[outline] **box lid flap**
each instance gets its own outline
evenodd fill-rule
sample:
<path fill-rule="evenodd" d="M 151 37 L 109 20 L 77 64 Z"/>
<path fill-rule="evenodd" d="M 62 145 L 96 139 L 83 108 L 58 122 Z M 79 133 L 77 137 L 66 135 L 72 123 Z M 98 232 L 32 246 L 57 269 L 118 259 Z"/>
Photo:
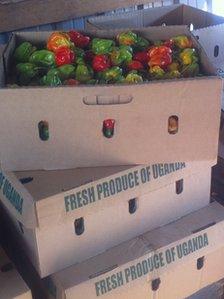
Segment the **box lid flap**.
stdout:
<path fill-rule="evenodd" d="M 156 20 L 161 18 L 162 16 L 170 11 L 174 10 L 174 6 L 176 8 L 183 6 L 181 5 L 175 5 L 173 6 L 168 6 L 151 8 L 120 13 L 115 13 L 110 15 L 93 17 L 88 18 L 86 22 L 86 29 L 109 29 L 114 28 L 112 29 L 118 28 L 116 29 L 125 28 L 139 28 L 152 25 Z"/>
<path fill-rule="evenodd" d="M 224 24 L 220 24 L 220 25 L 211 26 L 209 27 L 200 29 L 193 31 L 194 35 L 198 38 L 198 40 L 204 49 L 209 58 L 217 70 L 219 74 L 223 76 L 224 68 L 224 39 L 222 38 L 224 34 Z"/>

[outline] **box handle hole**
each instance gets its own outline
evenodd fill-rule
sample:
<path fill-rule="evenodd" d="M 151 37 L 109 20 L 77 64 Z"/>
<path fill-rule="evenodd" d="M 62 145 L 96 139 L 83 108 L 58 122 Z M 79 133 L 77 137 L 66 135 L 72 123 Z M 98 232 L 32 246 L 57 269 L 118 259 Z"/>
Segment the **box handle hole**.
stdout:
<path fill-rule="evenodd" d="M 214 48 L 214 57 L 218 57 L 219 53 L 219 47 L 217 44 Z"/>
<path fill-rule="evenodd" d="M 137 199 L 135 198 L 131 199 L 128 201 L 129 208 L 129 212 L 130 214 L 134 214 L 137 210 Z"/>
<path fill-rule="evenodd" d="M 179 121 L 178 116 L 174 115 L 173 115 L 169 117 L 168 122 L 168 133 L 171 134 L 176 134 L 178 131 Z"/>
<path fill-rule="evenodd" d="M 204 264 L 204 256 L 197 259 L 197 270 L 201 270 L 203 268 Z"/>
<path fill-rule="evenodd" d="M 6 263 L 8 264 L 4 264 L 1 268 L 1 272 L 5 273 L 10 271 L 14 269 L 14 267 L 12 263 Z"/>
<path fill-rule="evenodd" d="M 49 138 L 49 125 L 47 121 L 40 121 L 38 124 L 39 138 L 43 141 L 47 141 Z"/>
<path fill-rule="evenodd" d="M 82 217 L 80 218 L 75 220 L 74 224 L 76 236 L 77 234 L 78 236 L 83 234 L 85 229 L 84 224 L 84 218 Z"/>
<path fill-rule="evenodd" d="M 176 194 L 181 194 L 183 191 L 183 187 L 184 183 L 183 179 L 176 181 Z"/>
<path fill-rule="evenodd" d="M 194 29 L 194 24 L 192 23 L 190 23 L 189 28 L 190 31 L 193 31 Z"/>
<path fill-rule="evenodd" d="M 24 184 L 22 185 L 27 184 L 33 181 L 33 177 L 25 177 L 20 179 L 21 184 Z"/>
<path fill-rule="evenodd" d="M 159 278 L 152 280 L 151 285 L 151 287 L 153 291 L 157 291 L 159 288 L 161 281 L 161 279 Z"/>

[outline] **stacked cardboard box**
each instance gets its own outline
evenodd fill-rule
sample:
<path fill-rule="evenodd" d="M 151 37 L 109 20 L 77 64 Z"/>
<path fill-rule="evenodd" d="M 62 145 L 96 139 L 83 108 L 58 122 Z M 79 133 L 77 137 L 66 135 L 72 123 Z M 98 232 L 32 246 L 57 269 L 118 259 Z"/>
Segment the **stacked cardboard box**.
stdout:
<path fill-rule="evenodd" d="M 224 208 L 217 203 L 214 203 L 209 206 L 182 218 L 182 219 L 165 226 L 158 228 L 113 248 L 97 256 L 51 276 L 49 284 L 52 288 L 57 299 L 87 298 L 91 299 L 100 297 L 105 298 L 127 299 L 144 298 L 177 299 L 184 298 L 204 287 L 222 278 L 224 273 L 223 257 L 224 257 L 223 231 L 224 225 Z"/>
<path fill-rule="evenodd" d="M 197 38 L 204 49 L 208 57 L 215 67 L 218 73 L 222 76 L 224 76 L 224 41 L 223 37 L 224 33 L 224 17 L 218 16 L 208 12 L 189 6 L 182 4 L 150 9 L 138 10 L 133 12 L 119 13 L 107 16 L 92 17 L 86 20 L 86 28 L 90 29 L 129 28 L 137 28 L 162 25 L 187 25 L 193 30 L 192 32 Z M 224 158 L 224 149 L 223 144 L 224 142 L 223 131 L 222 127 L 220 132 L 219 155 L 220 157 Z M 223 92 L 222 111 L 224 110 L 224 94 Z M 222 113 L 222 123 L 224 120 L 223 111 Z"/>
<path fill-rule="evenodd" d="M 176 35 L 186 34 L 192 38 L 195 47 L 199 50 L 204 76 L 196 78 L 146 83 L 137 85 L 85 86 L 53 88 L 4 88 L 0 90 L 0 110 L 2 114 L 0 121 L 0 159 L 1 163 L 0 178 L 0 199 L 5 211 L 13 221 L 17 236 L 23 240 L 23 246 L 41 277 L 53 274 L 50 285 L 54 291 L 54 285 L 59 282 L 57 298 L 72 298 L 74 287 L 76 297 L 93 298 L 103 295 L 107 298 L 136 298 L 136 291 L 142 299 L 156 291 L 161 283 L 159 299 L 164 297 L 169 288 L 170 296 L 188 296 L 212 280 L 202 270 L 205 260 L 210 261 L 222 247 L 221 231 L 224 214 L 222 207 L 216 205 L 208 206 L 210 202 L 210 182 L 211 168 L 216 162 L 217 155 L 222 81 L 215 76 L 215 69 L 209 61 L 203 49 L 186 27 L 180 26 L 143 28 L 137 31 L 150 40 L 168 39 Z M 115 288 L 114 282 L 109 281 L 138 260 L 143 261 L 147 257 L 157 264 L 154 268 L 143 275 L 140 280 L 129 279 L 116 292 L 96 293 L 91 283 L 105 280 L 108 285 L 107 290 Z M 4 53 L 0 83 L 4 86 L 14 49 L 19 42 L 27 40 L 37 44 L 46 40 L 50 33 L 15 33 Z M 186 277 L 189 277 L 196 258 L 195 280 L 184 288 L 170 288 L 173 270 L 176 277 L 180 279 L 178 264 L 180 260 L 186 263 Z M 108 139 L 103 135 L 102 126 L 105 119 L 115 119 L 114 137 Z M 50 139 L 45 141 L 41 140 L 38 124 L 42 121 L 47 122 Z M 178 120 L 177 134 L 169 134 L 169 118 L 175 116 Z M 120 30 L 109 31 L 94 31 L 95 35 L 101 37 L 115 37 Z M 166 256 L 167 261 L 158 266 L 158 259 L 162 259 L 164 254 L 175 254 L 173 248 L 179 248 L 173 262 Z M 176 219 L 200 209 L 203 209 L 180 220 Z M 151 289 L 143 282 L 146 276 L 151 285 Z M 199 276 L 204 273 L 203 283 L 199 283 Z M 224 271 L 221 266 L 218 272 L 224 275 Z M 180 254 L 189 256 L 181 259 Z M 59 283 L 66 278 L 68 282 Z M 139 272 L 138 265 L 134 273 Z M 62 273 L 54 274 L 62 269 Z M 63 269 L 71 266 L 67 271 Z"/>
<path fill-rule="evenodd" d="M 32 295 L 31 292 L 17 271 L 13 264 L 9 259 L 2 248 L 0 246 L 0 298 L 3 299 L 32 299 Z"/>

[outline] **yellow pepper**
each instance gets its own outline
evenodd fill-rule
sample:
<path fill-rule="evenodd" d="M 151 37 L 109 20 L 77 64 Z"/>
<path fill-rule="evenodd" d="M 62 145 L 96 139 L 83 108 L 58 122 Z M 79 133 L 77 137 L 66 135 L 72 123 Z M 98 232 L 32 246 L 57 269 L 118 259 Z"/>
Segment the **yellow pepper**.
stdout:
<path fill-rule="evenodd" d="M 185 49 L 181 52 L 179 56 L 181 61 L 183 65 L 189 65 L 198 61 L 198 59 L 195 49 L 190 48 L 186 48 L 188 49 Z"/>

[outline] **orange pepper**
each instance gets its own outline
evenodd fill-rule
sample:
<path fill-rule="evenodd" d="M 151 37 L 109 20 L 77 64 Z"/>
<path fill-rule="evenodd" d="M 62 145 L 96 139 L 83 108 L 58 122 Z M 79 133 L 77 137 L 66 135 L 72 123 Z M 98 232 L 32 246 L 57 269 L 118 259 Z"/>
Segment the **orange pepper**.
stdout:
<path fill-rule="evenodd" d="M 150 67 L 157 66 L 162 67 L 160 68 L 165 68 L 172 63 L 172 51 L 169 47 L 163 46 L 154 46 L 149 50 L 148 55 L 149 59 L 149 63 L 148 63 Z"/>
<path fill-rule="evenodd" d="M 50 35 L 50 36 L 47 43 L 47 49 L 51 51 L 56 52 L 59 48 L 63 47 L 67 47 L 70 48 L 71 46 L 70 38 L 69 38 L 68 34 L 59 32 L 55 32 Z"/>

